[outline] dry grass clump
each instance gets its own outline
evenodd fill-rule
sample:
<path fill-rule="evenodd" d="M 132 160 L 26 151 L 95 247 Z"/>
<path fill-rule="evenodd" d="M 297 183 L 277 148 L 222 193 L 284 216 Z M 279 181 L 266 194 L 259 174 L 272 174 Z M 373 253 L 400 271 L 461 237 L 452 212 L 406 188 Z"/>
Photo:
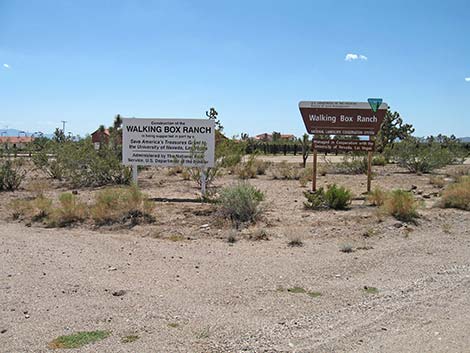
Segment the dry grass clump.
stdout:
<path fill-rule="evenodd" d="M 371 205 L 376 206 L 382 206 L 389 195 L 389 193 L 379 188 L 375 188 L 372 192 L 368 194 L 366 199 Z"/>
<path fill-rule="evenodd" d="M 97 225 L 107 225 L 117 223 L 125 223 L 129 222 L 132 226 L 144 222 L 152 222 L 153 218 L 152 213 L 154 206 L 136 186 L 132 186 L 127 188 L 113 188 L 105 189 L 97 193 L 94 204 L 90 210 L 91 217 Z"/>
<path fill-rule="evenodd" d="M 301 174 L 301 168 L 295 165 L 289 163 L 285 161 L 275 164 L 271 169 L 271 174 L 274 180 L 297 180 L 300 178 Z"/>
<path fill-rule="evenodd" d="M 74 194 L 70 193 L 62 193 L 59 197 L 59 207 L 55 207 L 49 217 L 50 225 L 53 226 L 63 227 L 77 222 L 82 222 L 87 218 L 88 214 L 88 209 L 87 205 L 79 200 Z"/>
<path fill-rule="evenodd" d="M 440 188 L 444 187 L 445 183 L 444 177 L 437 175 L 432 175 L 431 177 L 430 175 L 429 183 L 434 186 Z"/>
<path fill-rule="evenodd" d="M 72 224 L 85 221 L 91 217 L 96 225 L 103 225 L 115 223 L 130 223 L 131 226 L 144 222 L 150 222 L 154 220 L 151 214 L 153 210 L 154 206 L 136 186 L 122 188 L 115 188 L 105 189 L 97 193 L 95 203 L 90 207 L 85 203 L 80 201 L 78 197 L 73 194 L 68 192 L 60 194 L 57 203 L 41 194 L 30 199 L 13 200 L 10 204 L 10 209 L 13 218 L 35 222 L 43 222 L 46 226 L 53 227 L 61 227 L 68 226 Z"/>
<path fill-rule="evenodd" d="M 470 176 L 459 177 L 459 181 L 455 183 L 450 185 L 442 192 L 442 197 L 439 206 L 443 208 L 455 208 L 465 210 L 470 210 Z"/>
<path fill-rule="evenodd" d="M 260 175 L 265 175 L 267 170 L 271 164 L 270 162 L 264 161 L 257 158 L 255 154 L 251 154 L 246 162 L 241 163 L 237 164 L 234 168 L 234 172 L 238 175 L 240 179 L 246 179 L 255 178 Z"/>
<path fill-rule="evenodd" d="M 391 192 L 387 198 L 386 198 L 382 207 L 385 212 L 394 217 L 398 220 L 405 222 L 411 222 L 419 217 L 417 210 L 418 204 L 413 195 L 409 192 L 402 190 L 398 189 Z"/>
<path fill-rule="evenodd" d="M 40 195 L 32 199 L 21 199 L 12 201 L 9 206 L 13 219 L 18 219 L 31 221 L 36 222 L 42 221 L 46 218 L 51 214 L 53 209 L 52 204 L 52 200 L 48 198 L 43 195 Z"/>

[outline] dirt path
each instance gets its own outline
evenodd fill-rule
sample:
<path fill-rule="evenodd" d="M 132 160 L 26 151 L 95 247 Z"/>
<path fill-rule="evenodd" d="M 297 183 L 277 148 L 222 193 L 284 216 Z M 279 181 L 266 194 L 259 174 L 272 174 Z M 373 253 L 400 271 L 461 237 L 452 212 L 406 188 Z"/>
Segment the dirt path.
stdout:
<path fill-rule="evenodd" d="M 48 352 L 47 343 L 56 337 L 79 331 L 103 329 L 113 331 L 110 338 L 74 351 L 87 352 L 416 352 L 467 352 L 470 345 L 470 220 L 466 212 L 428 210 L 421 224 L 406 238 L 402 230 L 390 226 L 390 232 L 367 240 L 368 250 L 358 250 L 349 254 L 338 251 L 338 244 L 348 239 L 348 234 L 331 231 L 316 232 L 314 220 L 301 248 L 286 247 L 286 238 L 276 237 L 269 241 L 252 242 L 244 240 L 231 246 L 224 241 L 204 238 L 179 242 L 141 237 L 138 229 L 126 234 L 122 232 L 104 233 L 83 229 L 42 229 L 1 221 L 0 227 L 0 331 L 1 352 Z M 313 298 L 304 293 L 290 293 L 287 288 L 301 287 L 308 291 L 320 292 L 321 296 Z M 132 343 L 122 344 L 121 337 L 136 333 L 140 338 Z M 364 286 L 377 287 L 378 294 L 365 293 Z M 450 230 L 441 226 L 451 218 Z M 125 290 L 124 295 L 114 296 L 118 290 Z"/>

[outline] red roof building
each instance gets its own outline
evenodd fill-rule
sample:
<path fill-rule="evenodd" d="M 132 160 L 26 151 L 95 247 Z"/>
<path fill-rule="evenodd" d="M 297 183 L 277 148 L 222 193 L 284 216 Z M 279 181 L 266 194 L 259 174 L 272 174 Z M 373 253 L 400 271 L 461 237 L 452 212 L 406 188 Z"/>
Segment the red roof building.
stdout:
<path fill-rule="evenodd" d="M 0 139 L 0 145 L 6 146 L 4 147 L 7 148 L 21 148 L 25 147 L 28 143 L 31 143 L 34 139 L 34 137 L 30 136 L 17 136 L 19 137 L 11 136 L 1 136 Z"/>

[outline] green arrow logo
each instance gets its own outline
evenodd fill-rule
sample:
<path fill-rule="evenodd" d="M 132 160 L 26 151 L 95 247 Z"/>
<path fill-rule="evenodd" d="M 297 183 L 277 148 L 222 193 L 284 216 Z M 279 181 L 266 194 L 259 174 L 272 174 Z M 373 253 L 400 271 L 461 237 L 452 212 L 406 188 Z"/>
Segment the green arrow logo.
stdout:
<path fill-rule="evenodd" d="M 374 113 L 378 110 L 383 101 L 381 98 L 369 98 L 368 101 L 369 104 Z"/>

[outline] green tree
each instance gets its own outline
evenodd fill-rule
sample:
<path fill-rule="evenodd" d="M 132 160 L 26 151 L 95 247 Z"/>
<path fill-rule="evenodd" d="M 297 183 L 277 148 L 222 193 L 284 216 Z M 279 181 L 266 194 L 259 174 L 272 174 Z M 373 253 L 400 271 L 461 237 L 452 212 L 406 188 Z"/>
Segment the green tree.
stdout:
<path fill-rule="evenodd" d="M 215 108 L 212 107 L 208 110 L 210 111 L 206 111 L 206 115 L 209 119 L 214 120 L 216 128 L 219 132 L 222 132 L 223 130 L 223 126 L 222 126 L 220 121 L 218 118 L 218 113 Z"/>
<path fill-rule="evenodd" d="M 393 112 L 389 109 L 386 114 L 383 123 L 379 132 L 376 139 L 377 149 L 378 152 L 382 152 L 388 147 L 392 147 L 396 140 L 402 140 L 410 136 L 415 130 L 411 124 L 405 124 L 400 116 L 399 112 Z"/>
<path fill-rule="evenodd" d="M 66 137 L 63 130 L 58 128 L 56 128 L 53 135 L 53 139 L 55 142 L 62 143 L 66 141 Z"/>

